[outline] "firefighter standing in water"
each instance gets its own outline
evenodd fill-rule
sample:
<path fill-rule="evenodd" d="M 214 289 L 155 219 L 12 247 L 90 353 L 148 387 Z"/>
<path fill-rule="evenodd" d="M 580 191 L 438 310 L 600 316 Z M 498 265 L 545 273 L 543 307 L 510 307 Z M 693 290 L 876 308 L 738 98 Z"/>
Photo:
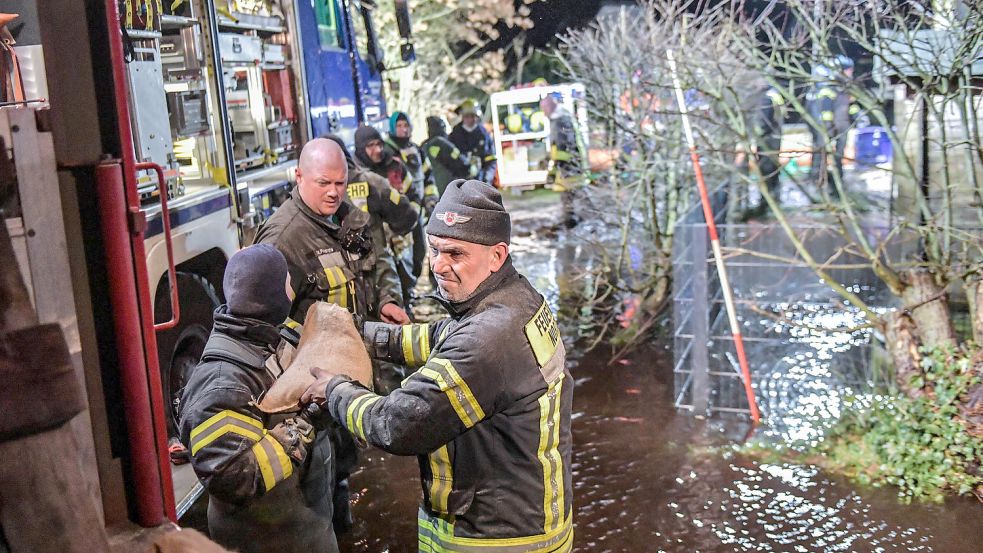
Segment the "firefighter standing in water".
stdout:
<path fill-rule="evenodd" d="M 571 419 L 573 380 L 565 364 L 565 352 L 553 313 L 545 300 L 513 266 L 509 254 L 511 222 L 498 191 L 484 182 L 459 180 L 449 184 L 427 225 L 431 262 L 438 285 L 438 298 L 451 316 L 429 324 L 397 325 L 366 323 L 362 333 L 374 356 L 418 369 L 388 396 L 378 396 L 345 375 L 345 368 L 311 369 L 317 380 L 302 397 L 302 402 L 317 402 L 358 438 L 396 455 L 419 455 L 424 498 L 418 517 L 419 551 L 544 551 L 566 553 L 573 549 L 571 463 Z"/>

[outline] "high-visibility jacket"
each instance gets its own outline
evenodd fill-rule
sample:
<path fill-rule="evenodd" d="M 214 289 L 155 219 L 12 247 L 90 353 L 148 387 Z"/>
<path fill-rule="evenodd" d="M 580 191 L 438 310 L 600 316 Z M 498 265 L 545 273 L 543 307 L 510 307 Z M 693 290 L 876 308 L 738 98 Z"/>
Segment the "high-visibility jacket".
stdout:
<path fill-rule="evenodd" d="M 400 326 L 366 322 L 365 333 L 376 357 L 417 369 L 386 397 L 376 395 L 345 376 L 334 377 L 325 389 L 326 404 L 332 416 L 357 437 L 396 455 L 419 455 L 424 499 L 419 515 L 418 550 L 427 552 L 502 551 L 569 552 L 573 545 L 570 419 L 574 381 L 565 366 L 565 352 L 553 313 L 543 297 L 508 262 L 482 283 L 468 301 L 444 304 L 452 317 L 433 323 Z"/>
<path fill-rule="evenodd" d="M 338 548 L 332 527 L 332 487 L 334 479 L 334 458 L 328 433 L 318 433 L 308 446 L 305 462 L 297 467 L 290 458 L 292 446 L 277 439 L 276 427 L 283 422 L 262 412 L 253 404 L 273 383 L 276 375 L 270 367 L 280 368 L 270 359 L 279 335 L 274 327 L 236 318 L 228 314 L 223 306 L 216 312 L 214 329 L 205 347 L 201 362 L 194 369 L 183 393 L 179 429 L 182 441 L 190 449 L 192 466 L 209 493 L 208 521 L 211 538 L 225 547 L 244 553 L 279 551 L 286 553 L 336 553 Z"/>

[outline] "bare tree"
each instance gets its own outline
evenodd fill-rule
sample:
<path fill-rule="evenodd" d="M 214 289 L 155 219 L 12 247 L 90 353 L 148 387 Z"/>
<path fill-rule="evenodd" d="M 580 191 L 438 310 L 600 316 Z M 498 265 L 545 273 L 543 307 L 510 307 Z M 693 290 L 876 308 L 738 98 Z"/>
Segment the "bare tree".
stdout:
<path fill-rule="evenodd" d="M 681 119 L 675 101 L 666 55 L 667 48 L 678 48 L 685 52 L 682 76 L 701 151 L 704 171 L 712 182 L 719 183 L 728 178 L 734 165 L 734 133 L 719 123 L 728 117 L 713 113 L 718 107 L 740 110 L 755 85 L 755 76 L 740 66 L 719 33 L 730 12 L 705 1 L 645 0 L 635 7 L 623 7 L 613 15 L 603 16 L 586 29 L 572 31 L 562 38 L 559 56 L 571 80 L 585 84 L 593 127 L 603 130 L 602 146 L 616 154 L 613 168 L 601 186 L 591 188 L 595 206 L 603 206 L 591 217 L 601 219 L 620 230 L 617 248 L 601 247 L 605 260 L 595 269 L 610 289 L 641 295 L 641 304 L 651 317 L 640 319 L 645 328 L 668 297 L 671 286 L 674 231 L 680 217 L 692 207 L 695 194 L 692 165 L 682 132 Z M 728 94 L 728 102 L 714 102 L 711 94 Z"/>

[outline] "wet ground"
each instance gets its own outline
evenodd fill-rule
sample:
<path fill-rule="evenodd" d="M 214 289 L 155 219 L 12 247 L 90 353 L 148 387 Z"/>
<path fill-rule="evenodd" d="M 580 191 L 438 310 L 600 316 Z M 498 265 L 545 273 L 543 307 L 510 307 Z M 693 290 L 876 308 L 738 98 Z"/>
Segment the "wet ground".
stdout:
<path fill-rule="evenodd" d="M 973 500 L 953 500 L 944 505 L 901 505 L 891 489 L 864 489 L 807 465 L 761 463 L 732 454 L 708 453 L 706 447 L 740 443 L 748 436 L 748 426 L 740 419 L 700 420 L 672 409 L 672 352 L 668 345 L 652 344 L 611 365 L 607 351 L 570 355 L 571 371 L 577 382 L 573 414 L 576 551 L 675 552 L 849 552 L 975 552 L 983 548 L 983 506 Z M 363 467 L 353 477 L 355 529 L 341 539 L 343 552 L 399 552 L 416 550 L 416 509 L 421 496 L 416 460 L 365 449 Z M 557 306 L 579 285 L 575 268 L 591 261 L 582 248 L 582 235 L 551 227 L 557 213 L 555 196 L 535 195 L 510 202 L 515 226 L 513 249 L 516 266 Z"/>

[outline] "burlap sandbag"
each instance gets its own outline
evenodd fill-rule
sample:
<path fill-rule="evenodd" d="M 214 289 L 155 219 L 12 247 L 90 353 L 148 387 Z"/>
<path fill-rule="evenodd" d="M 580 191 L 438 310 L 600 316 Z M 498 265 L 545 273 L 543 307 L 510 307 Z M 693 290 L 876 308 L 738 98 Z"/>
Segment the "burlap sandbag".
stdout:
<path fill-rule="evenodd" d="M 319 367 L 334 373 L 347 375 L 368 387 L 372 387 L 372 368 L 371 361 L 350 313 L 337 305 L 316 301 L 308 310 L 299 345 L 289 360 L 287 368 L 261 400 L 258 406 L 263 412 L 274 413 L 297 411 L 302 393 L 316 380 L 310 373 L 311 367 Z"/>

